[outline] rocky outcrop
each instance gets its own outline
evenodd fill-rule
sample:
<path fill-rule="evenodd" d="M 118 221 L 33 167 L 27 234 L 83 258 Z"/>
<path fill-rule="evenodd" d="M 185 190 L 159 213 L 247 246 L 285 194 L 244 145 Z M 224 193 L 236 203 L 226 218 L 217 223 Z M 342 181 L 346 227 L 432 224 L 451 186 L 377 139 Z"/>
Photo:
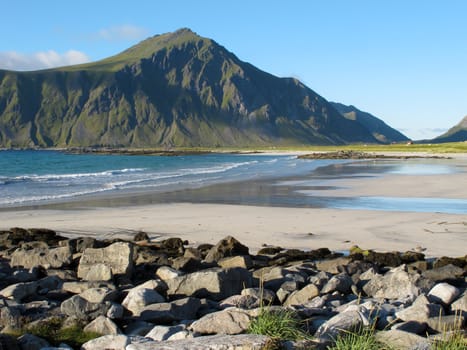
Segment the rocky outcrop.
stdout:
<path fill-rule="evenodd" d="M 120 349 L 124 350 L 167 349 L 263 349 L 278 342 L 266 336 L 246 334 L 251 324 L 268 310 L 278 315 L 285 311 L 307 326 L 300 330 L 314 339 L 300 342 L 288 341 L 281 345 L 288 349 L 325 349 L 341 334 L 367 327 L 374 329 L 380 341 L 394 347 L 428 349 L 434 335 L 448 331 L 457 332 L 465 328 L 467 307 L 466 286 L 467 265 L 461 259 L 445 258 L 431 261 L 416 253 L 373 253 L 357 249 L 347 258 L 324 249 L 305 251 L 279 248 L 265 249 L 255 255 L 232 237 L 227 237 L 214 246 L 186 247 L 187 242 L 175 238 L 153 243 L 147 239 L 136 242 L 112 241 L 58 240 L 53 244 L 47 241 L 47 247 L 41 242 L 20 242 L 21 248 L 11 243 L 8 249 L 0 252 L 0 271 L 2 287 L 0 291 L 0 326 L 3 332 L 16 332 L 38 324 L 64 327 L 77 326 L 85 331 L 103 335 L 85 343 L 81 349 Z M 73 253 L 73 260 L 61 269 L 47 269 L 35 263 L 28 269 L 11 263 L 15 252 L 25 249 L 44 249 L 44 256 L 50 256 L 63 246 Z M 5 338 L 11 343 L 9 349 L 54 343 L 52 339 L 43 339 L 27 335 L 20 338 Z M 92 270 L 104 266 L 111 272 L 105 277 L 89 278 Z M 12 242 L 20 241 L 17 233 L 29 230 L 16 229 L 3 234 Z M 145 253 L 165 257 L 161 259 L 138 258 L 139 247 L 145 247 Z M 181 264 L 182 259 L 195 259 L 196 265 Z M 45 238 L 56 237 L 46 230 Z M 51 260 L 42 260 L 47 265 Z"/>

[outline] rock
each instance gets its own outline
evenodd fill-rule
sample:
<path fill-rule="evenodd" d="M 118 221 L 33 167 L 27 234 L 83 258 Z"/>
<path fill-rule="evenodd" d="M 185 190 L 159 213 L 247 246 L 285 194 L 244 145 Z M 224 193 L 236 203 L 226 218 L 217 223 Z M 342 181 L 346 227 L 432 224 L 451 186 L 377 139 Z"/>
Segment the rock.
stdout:
<path fill-rule="evenodd" d="M 155 325 L 153 323 L 137 320 L 139 321 L 130 322 L 124 330 L 125 335 L 133 336 L 137 335 L 140 336 L 144 336 L 153 329 Z"/>
<path fill-rule="evenodd" d="M 425 260 L 425 256 L 423 253 L 412 251 L 407 251 L 403 253 L 400 255 L 403 264 L 409 264 Z"/>
<path fill-rule="evenodd" d="M 416 284 L 421 276 L 417 274 L 408 274 L 405 270 L 405 264 L 389 271 L 383 276 L 379 275 L 375 275 L 368 283 L 363 286 L 363 291 L 369 296 L 377 298 L 392 299 L 406 299 L 404 298 L 415 299 L 420 293 L 420 289 Z"/>
<path fill-rule="evenodd" d="M 444 333 L 452 331 L 457 331 L 463 329 L 465 325 L 466 317 L 463 315 L 458 314 L 456 315 L 441 315 L 433 317 L 428 318 L 426 322 L 429 328 L 437 332 Z"/>
<path fill-rule="evenodd" d="M 221 240 L 213 247 L 209 251 L 205 259 L 206 262 L 211 262 L 218 261 L 223 258 L 228 257 L 239 255 L 249 255 L 249 249 L 238 241 L 232 236 L 228 236 Z"/>
<path fill-rule="evenodd" d="M 115 301 L 118 295 L 117 291 L 113 289 L 111 289 L 107 287 L 101 287 L 99 288 L 91 288 L 86 290 L 79 294 L 80 297 L 86 300 L 91 303 L 102 303 L 106 301 Z"/>
<path fill-rule="evenodd" d="M 114 335 L 121 334 L 121 332 L 117 326 L 113 321 L 106 317 L 101 315 L 87 325 L 82 329 L 86 332 L 92 332 L 97 333 L 103 335 Z"/>
<path fill-rule="evenodd" d="M 64 282 L 62 285 L 62 289 L 63 291 L 75 294 L 80 294 L 84 292 L 89 289 L 96 288 L 108 288 L 114 290 L 115 290 L 115 285 L 114 287 L 113 283 L 101 281 L 77 281 L 75 282 Z"/>
<path fill-rule="evenodd" d="M 21 349 L 18 343 L 17 339 L 12 336 L 5 334 L 0 333 L 0 349 L 11 350 L 21 350 Z"/>
<path fill-rule="evenodd" d="M 338 258 L 326 260 L 318 261 L 316 263 L 316 268 L 317 270 L 327 272 L 333 274 L 337 274 L 341 272 L 342 272 L 342 267 L 346 266 L 353 260 L 349 257 L 338 257 Z"/>
<path fill-rule="evenodd" d="M 89 267 L 88 271 L 86 273 L 82 278 L 83 280 L 88 281 L 111 281 L 113 280 L 113 276 L 111 267 L 105 264 L 101 263 L 97 263 Z"/>
<path fill-rule="evenodd" d="M 277 246 L 267 246 L 262 248 L 256 253 L 259 255 L 274 255 L 279 253 L 284 250 L 284 248 Z"/>
<path fill-rule="evenodd" d="M 106 265 L 110 268 L 113 275 L 130 275 L 133 269 L 133 248 L 131 244 L 126 242 L 117 242 L 105 248 L 87 248 L 83 253 L 80 260 L 78 268 L 78 278 L 85 278 L 94 265 L 98 264 L 102 264 Z"/>
<path fill-rule="evenodd" d="M 244 332 L 248 329 L 250 322 L 250 315 L 241 309 L 231 308 L 220 311 L 211 313 L 204 316 L 191 324 L 190 328 L 193 332 L 203 334 L 239 334 Z"/>
<path fill-rule="evenodd" d="M 12 299 L 18 302 L 20 302 L 25 298 L 30 296 L 35 295 L 38 289 L 38 282 L 26 282 L 24 283 L 19 283 L 11 285 L 7 287 L 0 291 L 0 296 L 7 298 Z"/>
<path fill-rule="evenodd" d="M 443 308 L 437 304 L 431 304 L 425 295 L 422 294 L 415 300 L 411 306 L 395 313 L 396 317 L 403 321 L 412 321 L 425 322 L 431 317 L 432 317 L 444 314 Z"/>
<path fill-rule="evenodd" d="M 156 274 L 161 280 L 166 281 L 177 277 L 183 275 L 183 273 L 175 269 L 168 266 L 163 266 L 159 268 L 158 268 L 156 272 Z"/>
<path fill-rule="evenodd" d="M 351 310 L 337 314 L 321 325 L 316 332 L 314 336 L 323 340 L 335 340 L 338 335 L 344 332 L 349 331 L 351 332 L 359 329 L 368 324 L 368 319 L 359 311 L 355 310 Z"/>
<path fill-rule="evenodd" d="M 72 260 L 72 253 L 70 247 L 60 247 L 51 249 L 45 248 L 39 248 L 27 249 L 19 248 L 12 254 L 10 264 L 12 266 L 22 266 L 27 269 L 37 266 L 42 266 L 47 269 L 52 268 L 62 268 L 71 264 Z"/>
<path fill-rule="evenodd" d="M 222 310 L 230 307 L 236 307 L 242 309 L 252 309 L 257 308 L 261 306 L 261 299 L 254 295 L 234 295 L 227 298 L 220 302 L 219 306 Z"/>
<path fill-rule="evenodd" d="M 147 305 L 157 303 L 162 303 L 166 301 L 159 293 L 153 289 L 144 288 L 136 287 L 131 289 L 123 301 L 121 305 L 131 312 L 134 316 L 138 316 L 141 312 Z"/>
<path fill-rule="evenodd" d="M 440 303 L 445 305 L 449 305 L 458 297 L 460 293 L 459 289 L 447 283 L 438 283 L 430 290 L 427 296 L 430 301 L 436 303 Z"/>
<path fill-rule="evenodd" d="M 252 274 L 248 270 L 241 268 L 222 269 L 218 268 L 204 270 L 166 280 L 168 287 L 167 295 L 174 296 L 192 296 L 202 298 L 207 298 L 218 301 L 226 298 L 232 295 L 239 294 L 243 288 L 247 288 L 252 286 Z"/>
<path fill-rule="evenodd" d="M 8 326 L 14 329 L 17 329 L 21 327 L 21 315 L 20 308 L 18 307 L 11 307 L 5 306 L 0 308 L 0 327 L 4 327 Z"/>
<path fill-rule="evenodd" d="M 403 331 L 416 334 L 422 335 L 426 334 L 427 326 L 428 325 L 424 322 L 412 321 L 407 321 L 405 322 L 397 323 L 393 326 L 390 329 Z"/>
<path fill-rule="evenodd" d="M 241 291 L 241 295 L 244 296 L 253 296 L 260 300 L 261 301 L 263 305 L 271 305 L 274 301 L 276 297 L 275 293 L 273 291 L 263 288 L 246 288 Z"/>
<path fill-rule="evenodd" d="M 291 293 L 285 301 L 284 306 L 301 305 L 305 304 L 313 299 L 319 295 L 319 291 L 317 287 L 312 284 L 310 284 L 297 291 Z"/>
<path fill-rule="evenodd" d="M 218 335 L 198 337 L 188 339 L 178 340 L 167 342 L 152 342 L 144 344 L 131 344 L 127 346 L 126 350 L 152 350 L 156 349 L 161 350 L 261 350 L 268 349 L 268 344 L 272 343 L 269 337 L 261 335 L 245 334 L 241 334 L 239 335 Z"/>
<path fill-rule="evenodd" d="M 332 293 L 336 291 L 342 293 L 346 294 L 350 292 L 351 287 L 353 283 L 351 277 L 346 274 L 338 274 L 340 275 L 333 276 L 324 286 L 321 290 L 322 295 L 323 294 Z"/>
<path fill-rule="evenodd" d="M 32 334 L 26 333 L 18 338 L 18 345 L 20 346 L 21 350 L 40 350 L 46 347 L 50 347 L 50 343 L 44 339 L 39 337 Z M 4 349 L 1 347 L 0 345 L 0 349 Z"/>
<path fill-rule="evenodd" d="M 253 265 L 251 257 L 247 255 L 248 256 L 236 256 L 223 258 L 221 259 L 217 262 L 219 266 L 225 269 L 230 268 L 239 267 L 247 269 L 250 269 Z"/>
<path fill-rule="evenodd" d="M 106 315 L 109 319 L 114 320 L 118 320 L 123 318 L 124 313 L 124 309 L 122 305 L 115 303 L 111 303 Z"/>
<path fill-rule="evenodd" d="M 137 242 L 142 241 L 149 241 L 149 237 L 147 233 L 142 231 L 138 232 L 133 236 L 133 241 Z"/>
<path fill-rule="evenodd" d="M 187 257 L 181 256 L 183 257 L 178 257 L 174 259 L 173 258 L 172 264 L 171 264 L 174 269 L 179 270 L 186 272 L 193 272 L 198 270 L 201 269 L 202 265 L 201 260 L 196 258 L 191 257 Z"/>
<path fill-rule="evenodd" d="M 91 340 L 85 343 L 81 346 L 81 350 L 94 350 L 101 349 L 122 350 L 126 350 L 128 344 L 130 344 L 130 337 L 123 335 L 106 335 L 101 337 Z"/>
<path fill-rule="evenodd" d="M 160 303 L 147 305 L 140 313 L 140 320 L 145 321 L 149 321 L 162 324 L 166 324 L 175 321 L 187 320 L 194 319 L 201 304 L 200 300 L 192 297 L 180 299 L 169 303 Z"/>
<path fill-rule="evenodd" d="M 176 256 L 180 256 L 184 254 L 184 241 L 179 238 L 169 238 L 159 242 L 160 246 L 160 249 L 167 253 L 168 253 L 168 255 L 172 257 Z"/>
<path fill-rule="evenodd" d="M 185 325 L 167 326 L 161 326 L 159 325 L 152 328 L 145 336 L 146 338 L 150 338 L 156 341 L 170 341 L 182 339 L 193 338 L 192 334 L 187 330 Z"/>
<path fill-rule="evenodd" d="M 396 252 L 387 252 L 381 253 L 379 252 L 369 251 L 367 255 L 365 256 L 365 260 L 380 265 L 378 266 L 383 266 L 396 267 L 401 265 L 402 264 L 402 260 L 400 254 Z"/>
<path fill-rule="evenodd" d="M 460 311 L 467 312 L 467 292 L 464 292 L 461 297 L 460 297 L 451 304 L 451 309 L 453 312 Z"/>
<path fill-rule="evenodd" d="M 444 257 L 437 258 L 433 264 L 434 269 L 449 265 L 453 265 L 462 268 L 465 266 L 466 262 L 465 258 L 455 258 L 443 256 Z"/>
<path fill-rule="evenodd" d="M 435 282 L 440 282 L 456 280 L 462 278 L 464 273 L 463 269 L 457 266 L 450 264 L 444 266 L 425 271 L 422 274 L 423 277 L 431 280 Z"/>
<path fill-rule="evenodd" d="M 68 316 L 73 317 L 79 320 L 84 320 L 86 321 L 97 318 L 98 316 L 105 315 L 110 307 L 110 303 L 100 304 L 102 303 L 91 303 L 77 295 L 75 295 L 68 299 L 63 302 L 62 303 L 60 308 L 62 313 Z"/>
<path fill-rule="evenodd" d="M 415 334 L 399 330 L 390 330 L 388 331 L 380 331 L 375 334 L 376 340 L 392 348 L 399 349 L 427 349 L 427 350 L 431 348 L 428 340 L 425 338 Z"/>

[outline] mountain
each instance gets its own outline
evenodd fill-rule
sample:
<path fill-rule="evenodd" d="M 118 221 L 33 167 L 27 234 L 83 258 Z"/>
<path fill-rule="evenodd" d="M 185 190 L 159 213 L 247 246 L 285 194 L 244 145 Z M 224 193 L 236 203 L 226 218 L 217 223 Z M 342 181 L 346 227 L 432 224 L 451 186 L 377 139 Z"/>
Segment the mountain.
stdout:
<path fill-rule="evenodd" d="M 367 112 L 364 112 L 351 105 L 349 106 L 340 103 L 334 102 L 330 102 L 333 107 L 347 119 L 355 121 L 361 125 L 369 131 L 373 136 L 377 140 L 382 143 L 403 142 L 410 141 L 407 137 L 397 130 L 392 128 L 385 123 L 380 119 Z"/>
<path fill-rule="evenodd" d="M 467 141 L 467 116 L 465 116 L 458 124 L 451 128 L 445 133 L 431 140 L 430 142 L 435 143 L 456 142 L 460 142 Z"/>
<path fill-rule="evenodd" d="M 115 56 L 93 63 L 32 72 L 0 71 L 0 147 L 162 147 L 166 148 L 203 146 L 208 147 L 367 143 L 381 142 L 362 123 L 342 116 L 330 103 L 296 79 L 276 77 L 240 60 L 233 54 L 211 39 L 201 37 L 187 28 L 174 32 L 151 37 Z"/>

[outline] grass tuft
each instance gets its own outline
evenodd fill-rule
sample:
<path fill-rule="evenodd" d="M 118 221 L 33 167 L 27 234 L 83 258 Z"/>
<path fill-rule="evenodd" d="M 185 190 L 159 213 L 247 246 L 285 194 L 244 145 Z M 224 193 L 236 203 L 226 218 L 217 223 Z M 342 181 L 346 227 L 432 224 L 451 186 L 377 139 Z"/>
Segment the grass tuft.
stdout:
<path fill-rule="evenodd" d="M 338 336 L 337 337 L 335 343 L 331 346 L 326 349 L 331 350 L 391 350 L 391 348 L 377 341 L 374 334 L 374 329 L 368 327 L 356 332 L 345 331 Z"/>
<path fill-rule="evenodd" d="M 283 309 L 275 310 L 266 307 L 261 309 L 260 315 L 252 320 L 248 329 L 248 333 L 255 334 L 265 335 L 275 339 L 288 340 L 296 340 L 309 338 L 309 335 L 301 329 L 301 321 L 296 317 L 292 311 Z"/>

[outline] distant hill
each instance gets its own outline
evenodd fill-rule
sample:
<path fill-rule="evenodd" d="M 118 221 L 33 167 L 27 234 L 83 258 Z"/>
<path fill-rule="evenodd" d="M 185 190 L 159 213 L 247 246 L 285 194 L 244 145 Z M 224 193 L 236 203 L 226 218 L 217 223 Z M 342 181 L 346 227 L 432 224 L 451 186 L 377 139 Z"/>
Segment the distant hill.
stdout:
<path fill-rule="evenodd" d="M 174 32 L 152 37 L 115 56 L 94 63 L 30 72 L 0 71 L 0 147 L 162 147 L 166 148 L 181 147 L 255 146 L 366 143 L 388 142 L 400 137 L 388 128 L 379 130 L 368 117 L 344 117 L 329 102 L 296 79 L 276 77 L 240 60 L 232 53 L 210 39 L 201 37 L 187 28 Z"/>
<path fill-rule="evenodd" d="M 409 138 L 408 138 L 400 132 L 393 128 L 389 126 L 384 122 L 380 119 L 367 112 L 364 112 L 351 105 L 349 106 L 339 103 L 335 102 L 331 102 L 332 106 L 347 119 L 355 121 L 361 125 L 369 131 L 378 141 L 382 143 L 403 142 L 409 141 Z"/>
<path fill-rule="evenodd" d="M 429 141 L 433 143 L 458 142 L 467 141 L 467 116 L 466 116 L 456 125 L 448 130 L 447 132 L 431 140 Z"/>

